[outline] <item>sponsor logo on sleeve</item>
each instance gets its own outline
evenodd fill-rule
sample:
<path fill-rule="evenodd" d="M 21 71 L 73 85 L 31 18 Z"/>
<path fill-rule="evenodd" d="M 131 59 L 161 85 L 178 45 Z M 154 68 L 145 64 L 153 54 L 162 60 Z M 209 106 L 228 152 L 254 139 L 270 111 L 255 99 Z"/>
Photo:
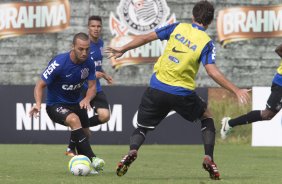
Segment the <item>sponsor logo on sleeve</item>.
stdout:
<path fill-rule="evenodd" d="M 52 62 L 43 73 L 44 78 L 47 79 L 48 79 L 48 75 L 49 77 L 55 69 L 59 66 L 60 66 L 56 61 L 56 60 Z"/>

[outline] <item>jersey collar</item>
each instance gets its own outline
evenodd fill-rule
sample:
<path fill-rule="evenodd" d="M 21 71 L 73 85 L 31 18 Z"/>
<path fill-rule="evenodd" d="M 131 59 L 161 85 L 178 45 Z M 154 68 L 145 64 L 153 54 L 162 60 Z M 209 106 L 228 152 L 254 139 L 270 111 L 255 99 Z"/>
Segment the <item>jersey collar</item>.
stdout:
<path fill-rule="evenodd" d="M 195 28 L 196 28 L 200 30 L 205 31 L 205 28 L 194 23 L 192 23 L 192 27 Z"/>

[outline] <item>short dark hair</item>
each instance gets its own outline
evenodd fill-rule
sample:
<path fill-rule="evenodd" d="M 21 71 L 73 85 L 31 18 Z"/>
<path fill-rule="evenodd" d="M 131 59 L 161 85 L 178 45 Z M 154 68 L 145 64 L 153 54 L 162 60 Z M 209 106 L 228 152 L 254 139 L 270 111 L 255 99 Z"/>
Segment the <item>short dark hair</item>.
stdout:
<path fill-rule="evenodd" d="M 214 9 L 213 5 L 209 2 L 205 0 L 204 0 L 195 4 L 194 8 L 193 6 L 193 11 L 194 21 L 198 23 L 203 24 L 205 26 L 210 24 L 214 18 Z"/>
<path fill-rule="evenodd" d="M 85 41 L 89 40 L 89 36 L 85 33 L 81 32 L 76 34 L 75 35 L 73 38 L 73 45 L 75 45 L 77 39 L 80 39 Z"/>
<path fill-rule="evenodd" d="M 100 16 L 92 15 L 94 16 L 90 16 L 88 19 L 88 26 L 90 22 L 91 21 L 93 20 L 100 21 L 102 25 L 102 19 Z"/>

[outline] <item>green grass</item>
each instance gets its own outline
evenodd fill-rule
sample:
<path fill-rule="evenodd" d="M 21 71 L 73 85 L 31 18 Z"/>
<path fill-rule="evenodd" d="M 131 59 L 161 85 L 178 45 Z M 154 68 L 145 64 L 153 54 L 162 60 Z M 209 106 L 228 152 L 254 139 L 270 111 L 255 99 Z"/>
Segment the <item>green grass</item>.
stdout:
<path fill-rule="evenodd" d="M 210 183 L 233 184 L 240 184 L 244 183 L 249 184 L 277 184 L 281 183 L 282 148 L 264 148 L 258 147 L 254 148 L 245 144 L 238 145 L 234 144 L 217 144 L 215 154 L 216 162 L 223 178 L 219 181 L 209 180 L 208 173 L 201 168 L 203 153 L 203 149 L 201 145 L 186 146 L 182 145 L 145 145 L 140 149 L 138 158 L 131 167 L 126 175 L 122 177 L 116 176 L 115 171 L 116 164 L 120 159 L 128 150 L 128 146 L 115 145 L 113 146 L 97 146 L 93 147 L 96 153 L 106 161 L 105 172 L 100 175 L 81 177 L 71 175 L 67 168 L 69 158 L 63 154 L 66 145 L 1 145 L 0 146 L 0 184 L 37 184 L 41 183 L 45 184 L 97 184 L 101 183 L 106 184 L 173 184 L 205 184 Z"/>

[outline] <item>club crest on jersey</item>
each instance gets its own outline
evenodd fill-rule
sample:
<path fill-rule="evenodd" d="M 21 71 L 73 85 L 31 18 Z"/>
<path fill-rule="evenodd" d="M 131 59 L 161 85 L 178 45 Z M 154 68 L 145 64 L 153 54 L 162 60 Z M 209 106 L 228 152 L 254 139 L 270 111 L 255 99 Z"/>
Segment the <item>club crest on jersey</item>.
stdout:
<path fill-rule="evenodd" d="M 67 114 L 65 113 L 69 112 L 69 110 L 63 107 L 59 107 L 55 109 L 57 110 L 56 111 L 61 114 Z"/>
<path fill-rule="evenodd" d="M 86 79 L 89 75 L 89 68 L 83 68 L 81 71 L 81 79 Z"/>

